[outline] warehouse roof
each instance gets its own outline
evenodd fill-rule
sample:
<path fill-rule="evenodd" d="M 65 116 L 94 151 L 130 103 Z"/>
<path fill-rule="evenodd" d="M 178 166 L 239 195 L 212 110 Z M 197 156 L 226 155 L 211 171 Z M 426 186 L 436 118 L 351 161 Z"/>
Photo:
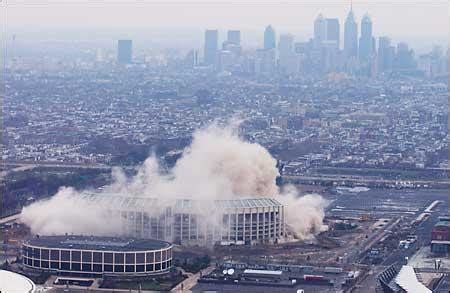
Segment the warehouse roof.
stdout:
<path fill-rule="evenodd" d="M 450 223 L 449 221 L 441 220 L 439 221 L 435 224 L 435 227 L 446 227 L 450 228 Z"/>
<path fill-rule="evenodd" d="M 280 276 L 282 275 L 282 271 L 266 270 L 249 269 L 245 269 L 243 273 L 246 274 L 260 275 L 275 276 Z"/>

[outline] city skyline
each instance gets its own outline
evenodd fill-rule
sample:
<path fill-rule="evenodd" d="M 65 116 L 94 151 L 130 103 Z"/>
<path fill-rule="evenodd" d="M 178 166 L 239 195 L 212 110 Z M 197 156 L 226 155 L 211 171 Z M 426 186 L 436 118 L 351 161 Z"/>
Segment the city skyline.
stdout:
<path fill-rule="evenodd" d="M 230 27 L 245 30 L 254 30 L 269 23 L 280 31 L 292 31 L 304 34 L 311 31 L 309 25 L 321 13 L 327 17 L 336 17 L 343 23 L 350 6 L 350 1 L 334 2 L 321 2 L 303 1 L 299 3 L 287 2 L 280 3 L 265 1 L 258 4 L 257 12 L 252 1 L 242 3 L 213 1 L 209 2 L 201 0 L 194 2 L 189 1 L 167 2 L 160 2 L 150 1 L 143 3 L 132 3 L 125 6 L 122 2 L 116 1 L 108 4 L 93 2 L 88 4 L 69 1 L 61 3 L 43 3 L 39 5 L 28 3 L 9 1 L 3 16 L 3 25 L 7 31 L 23 29 L 32 27 L 32 31 L 52 27 L 59 29 L 108 28 L 114 30 L 118 28 L 133 28 L 162 29 L 177 28 L 196 29 L 206 26 L 219 29 Z M 353 2 L 353 9 L 357 23 L 360 23 L 364 14 L 369 13 L 373 21 L 377 22 L 378 26 L 374 29 L 374 34 L 381 35 L 390 34 L 396 37 L 401 35 L 406 36 L 444 38 L 448 36 L 447 1 L 415 1 L 414 5 L 406 5 L 410 2 L 400 1 L 393 3 L 385 1 L 378 1 L 374 3 L 361 0 Z M 125 19 L 119 27 L 115 21 L 118 17 Z M 75 22 L 83 16 L 83 23 Z M 176 4 L 179 8 L 173 10 Z"/>

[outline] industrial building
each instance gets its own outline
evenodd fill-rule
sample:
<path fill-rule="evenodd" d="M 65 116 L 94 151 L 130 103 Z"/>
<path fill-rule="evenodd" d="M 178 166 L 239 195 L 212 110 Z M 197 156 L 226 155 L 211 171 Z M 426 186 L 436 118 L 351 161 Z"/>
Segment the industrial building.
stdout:
<path fill-rule="evenodd" d="M 219 244 L 223 245 L 238 244 L 276 243 L 285 236 L 285 213 L 283 205 L 274 199 L 268 198 L 253 198 L 222 200 L 198 200 L 186 199 L 162 200 L 154 198 L 134 197 L 126 197 L 119 195 L 111 195 L 88 194 L 84 196 L 95 205 L 106 206 L 110 217 L 121 220 L 121 234 L 130 237 L 159 239 L 185 245 L 210 245 Z"/>
<path fill-rule="evenodd" d="M 23 265 L 25 270 L 36 271 L 49 271 L 56 274 L 83 277 L 121 276 L 126 277 L 157 275 L 168 272 L 172 266 L 172 244 L 167 242 L 158 240 L 126 238 L 83 236 L 71 236 L 38 236 L 24 242 L 22 248 Z"/>
<path fill-rule="evenodd" d="M 441 217 L 438 223 L 436 223 L 431 232 L 431 251 L 434 253 L 441 254 L 450 253 L 450 218 L 446 217 Z"/>

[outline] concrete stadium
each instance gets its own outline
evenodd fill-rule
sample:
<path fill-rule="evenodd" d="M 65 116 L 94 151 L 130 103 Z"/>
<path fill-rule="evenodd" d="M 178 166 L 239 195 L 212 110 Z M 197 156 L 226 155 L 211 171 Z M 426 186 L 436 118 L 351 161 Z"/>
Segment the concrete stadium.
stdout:
<path fill-rule="evenodd" d="M 203 200 L 181 199 L 165 200 L 153 198 L 135 197 L 129 197 L 113 194 L 104 195 L 94 194 L 88 194 L 84 196 L 93 206 L 104 206 L 108 211 L 110 217 L 114 219 L 120 219 L 120 235 L 141 238 L 150 238 L 163 240 L 185 245 L 199 245 L 208 246 L 217 244 L 222 245 L 249 245 L 261 243 L 276 243 L 284 238 L 286 234 L 285 215 L 285 210 L 283 205 L 274 199 L 270 198 L 247 198 L 224 200 Z"/>
<path fill-rule="evenodd" d="M 173 245 L 167 242 L 158 240 L 126 238 L 65 235 L 63 236 L 37 236 L 23 242 L 22 249 L 22 257 L 25 270 L 40 272 L 46 271 L 58 274 L 79 277 L 102 277 L 106 276 L 127 277 L 157 275 L 169 272 L 172 265 L 172 249 Z"/>

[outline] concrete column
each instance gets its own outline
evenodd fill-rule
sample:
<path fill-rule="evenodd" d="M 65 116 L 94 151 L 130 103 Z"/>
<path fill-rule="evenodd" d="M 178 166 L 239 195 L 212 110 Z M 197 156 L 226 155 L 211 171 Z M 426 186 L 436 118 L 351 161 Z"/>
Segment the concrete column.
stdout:
<path fill-rule="evenodd" d="M 229 212 L 228 213 L 228 233 L 227 231 L 228 237 L 228 241 L 231 241 L 231 216 Z"/>
<path fill-rule="evenodd" d="M 243 240 L 245 243 L 246 237 L 245 239 L 246 235 L 246 210 L 244 207 L 243 212 L 243 231 L 242 229 L 243 233 L 242 231 L 243 235 Z"/>
<path fill-rule="evenodd" d="M 258 208 L 256 208 L 256 212 L 257 216 L 256 223 L 257 223 L 256 228 L 257 241 L 259 241 L 259 230 L 260 226 L 259 221 L 260 209 Z"/>
<path fill-rule="evenodd" d="M 253 211 L 251 207 L 250 210 L 250 240 L 249 238 L 250 242 L 251 243 L 252 243 L 253 235 Z"/>
<path fill-rule="evenodd" d="M 237 209 L 235 209 L 235 241 L 239 240 L 238 239 L 238 227 L 239 225 L 238 220 L 238 216 Z"/>
<path fill-rule="evenodd" d="M 277 233 L 278 229 L 277 228 L 277 222 L 278 224 L 277 217 L 276 213 L 278 209 L 279 208 L 273 208 L 274 220 L 274 238 L 276 238 L 278 234 Z"/>
<path fill-rule="evenodd" d="M 262 208 L 263 220 L 263 240 L 267 239 L 266 238 L 265 231 L 266 233 L 266 216 L 265 218 L 266 214 L 265 207 Z"/>
<path fill-rule="evenodd" d="M 191 239 L 191 213 L 189 213 L 188 216 L 188 236 L 190 242 Z"/>

